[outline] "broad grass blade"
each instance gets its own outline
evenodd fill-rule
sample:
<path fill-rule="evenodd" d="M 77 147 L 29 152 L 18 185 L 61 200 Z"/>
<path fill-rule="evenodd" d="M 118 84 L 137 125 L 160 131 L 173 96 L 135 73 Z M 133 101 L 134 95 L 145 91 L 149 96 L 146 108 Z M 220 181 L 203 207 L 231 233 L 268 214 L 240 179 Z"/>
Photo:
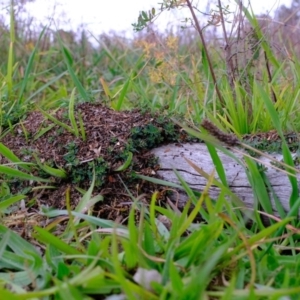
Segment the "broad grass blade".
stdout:
<path fill-rule="evenodd" d="M 22 163 L 22 161 L 8 148 L 4 145 L 5 144 L 0 143 L 0 154 L 7 158 L 10 161 L 14 163 Z M 28 171 L 30 170 L 30 168 L 23 164 L 19 164 L 21 165 L 19 166 Z"/>
<path fill-rule="evenodd" d="M 30 181 L 30 180 L 44 182 L 50 182 L 50 180 L 37 177 L 30 175 L 20 171 L 6 166 L 0 165 L 0 173 L 2 173 L 10 177 L 14 177 Z"/>
<path fill-rule="evenodd" d="M 292 155 L 286 142 L 285 139 L 281 126 L 280 120 L 278 116 L 278 114 L 270 98 L 263 88 L 258 84 L 257 84 L 259 92 L 260 92 L 262 100 L 264 101 L 265 106 L 271 117 L 273 124 L 276 129 L 282 140 L 282 148 L 283 158 L 285 163 L 292 167 L 295 167 Z M 296 176 L 288 175 L 292 188 L 292 193 L 290 197 L 290 207 L 292 207 L 297 200 L 299 196 L 299 192 L 297 178 Z M 297 175 L 295 171 L 291 169 L 288 169 L 289 173 L 290 171 L 293 175 Z"/>

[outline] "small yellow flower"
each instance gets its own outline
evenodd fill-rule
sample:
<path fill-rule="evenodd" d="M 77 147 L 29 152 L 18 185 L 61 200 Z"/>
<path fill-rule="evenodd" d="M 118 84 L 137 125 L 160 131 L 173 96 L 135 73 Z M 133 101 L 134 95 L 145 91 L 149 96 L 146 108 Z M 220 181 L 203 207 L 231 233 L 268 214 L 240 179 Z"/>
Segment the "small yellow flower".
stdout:
<path fill-rule="evenodd" d="M 178 38 L 173 36 L 169 36 L 166 41 L 167 47 L 172 50 L 176 51 L 178 48 Z"/>
<path fill-rule="evenodd" d="M 176 83 L 177 74 L 180 72 L 180 65 L 181 59 L 178 53 L 178 38 L 174 36 L 170 35 L 165 39 L 161 42 L 155 37 L 151 41 L 143 40 L 139 40 L 136 44 L 137 46 L 142 48 L 145 58 L 149 60 L 147 67 L 147 69 L 150 81 L 154 83 L 158 83 L 165 82 L 170 85 L 175 85 Z"/>
<path fill-rule="evenodd" d="M 156 83 L 161 83 L 162 81 L 162 75 L 160 71 L 161 70 L 155 70 L 157 69 L 150 68 L 148 72 L 149 76 L 151 82 Z"/>

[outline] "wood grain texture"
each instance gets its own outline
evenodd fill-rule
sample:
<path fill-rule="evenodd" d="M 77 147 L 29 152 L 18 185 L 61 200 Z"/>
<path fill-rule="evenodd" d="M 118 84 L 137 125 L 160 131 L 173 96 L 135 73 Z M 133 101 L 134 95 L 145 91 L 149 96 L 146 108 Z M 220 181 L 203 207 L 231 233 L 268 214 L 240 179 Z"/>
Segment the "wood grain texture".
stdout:
<path fill-rule="evenodd" d="M 175 183 L 179 183 L 173 169 L 176 169 L 192 189 L 202 192 L 208 181 L 198 173 L 186 162 L 185 157 L 191 161 L 206 172 L 210 174 L 214 168 L 213 162 L 205 144 L 199 143 L 193 144 L 185 144 L 179 145 L 171 144 L 157 148 L 151 151 L 159 160 L 161 168 L 157 173 L 166 180 Z M 255 199 L 252 188 L 249 183 L 243 162 L 243 154 L 239 153 L 234 153 L 242 162 L 242 164 L 237 163 L 236 161 L 219 150 L 218 154 L 223 164 L 228 184 L 231 190 L 249 207 L 254 207 Z M 271 184 L 277 196 L 284 207 L 285 211 L 289 211 L 289 200 L 291 193 L 291 187 L 289 179 L 287 175 L 280 171 L 276 170 L 270 166 L 268 166 L 265 173 Z M 215 200 L 218 196 L 220 191 L 218 187 L 212 186 L 209 192 L 210 196 Z M 187 199 L 187 195 L 181 194 L 179 205 L 183 205 Z M 258 158 L 265 164 L 270 164 L 270 159 L 263 157 Z M 269 194 L 272 200 L 272 205 L 276 215 L 277 213 L 272 193 Z M 279 161 L 282 161 L 282 155 L 278 154 L 271 155 Z M 297 175 L 299 185 L 300 174 Z M 214 178 L 219 179 L 217 173 Z"/>

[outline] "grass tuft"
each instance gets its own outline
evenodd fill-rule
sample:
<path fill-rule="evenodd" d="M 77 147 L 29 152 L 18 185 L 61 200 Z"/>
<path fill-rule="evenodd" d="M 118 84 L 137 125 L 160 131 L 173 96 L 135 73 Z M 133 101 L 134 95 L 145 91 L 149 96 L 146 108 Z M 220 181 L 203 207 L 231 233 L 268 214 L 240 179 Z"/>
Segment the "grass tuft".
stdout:
<path fill-rule="evenodd" d="M 89 41 L 84 28 L 80 35 L 43 26 L 39 29 L 23 26 L 13 0 L 9 6 L 10 23 L 7 28 L 0 17 L 1 46 L 0 90 L 0 299 L 118 299 L 175 299 L 298 299 L 300 294 L 299 221 L 299 205 L 298 169 L 292 151 L 299 151 L 299 138 L 291 148 L 285 134 L 300 131 L 299 76 L 300 72 L 299 51 L 289 19 L 299 18 L 293 13 L 285 20 L 283 28 L 276 26 L 280 22 L 255 15 L 251 8 L 239 3 L 235 14 L 220 0 L 208 20 L 201 16 L 191 0 L 162 2 L 160 7 L 141 12 L 134 26 L 137 34 L 132 42 L 114 34 L 96 37 L 96 46 Z M 162 144 L 183 142 L 205 142 L 213 163 L 213 172 L 207 173 L 190 159 L 184 159 L 196 174 L 207 179 L 200 194 L 174 169 L 178 184 L 157 177 L 158 163 L 147 151 Z M 251 209 L 232 191 L 218 150 L 222 152 L 244 167 L 255 201 Z M 160 33 L 152 26 L 147 33 L 141 31 L 169 9 L 187 9 L 192 17 L 184 20 L 178 33 Z M 271 167 L 288 176 L 291 188 L 289 211 L 285 211 L 266 174 L 265 167 Z M 257 150 L 242 139 L 247 135 L 254 136 L 275 130 L 281 145 L 264 141 Z M 180 195 L 179 191 L 187 195 L 188 201 L 180 209 L 171 199 L 173 194 Z M 33 148 L 43 139 L 53 146 L 42 153 Z M 275 161 L 266 149 L 275 149 L 283 153 L 283 162 Z M 274 165 L 260 166 L 259 154 L 268 157 Z M 92 119 L 80 106 L 92 104 L 89 109 L 96 111 Z M 212 199 L 210 193 L 212 186 L 220 189 L 219 195 Z M 109 136 L 108 147 L 98 143 L 100 137 Z M 2 141 L 15 141 L 16 149 L 11 149 Z M 241 160 L 233 150 L 245 151 Z M 28 115 L 37 128 L 28 127 Z M 286 52 L 277 51 L 279 42 Z M 111 154 L 113 163 L 106 157 Z M 43 158 L 51 155 L 50 161 Z"/>

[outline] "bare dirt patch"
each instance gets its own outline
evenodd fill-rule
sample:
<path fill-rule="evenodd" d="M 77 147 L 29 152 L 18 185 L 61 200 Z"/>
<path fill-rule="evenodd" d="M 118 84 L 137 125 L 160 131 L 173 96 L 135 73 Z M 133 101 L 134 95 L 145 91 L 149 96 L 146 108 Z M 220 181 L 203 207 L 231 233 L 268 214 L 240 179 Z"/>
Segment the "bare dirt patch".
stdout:
<path fill-rule="evenodd" d="M 54 189 L 45 188 L 39 189 L 45 183 L 23 181 L 16 178 L 1 178 L 7 182 L 12 194 L 23 194 L 27 196 L 26 202 L 30 208 L 28 212 L 39 210 L 41 205 L 61 209 L 66 208 L 66 190 L 70 190 L 72 206 L 74 208 L 82 196 L 80 189 L 87 190 L 93 177 L 93 170 L 95 170 L 96 178 L 94 193 L 103 195 L 104 200 L 95 206 L 95 215 L 114 220 L 121 220 L 127 216 L 132 202 L 132 196 L 147 203 L 155 190 L 160 191 L 160 199 L 164 202 L 165 193 L 164 189 L 151 183 L 136 178 L 136 174 L 158 177 L 156 173 L 159 168 L 156 158 L 149 154 L 149 150 L 165 143 L 187 141 L 187 135 L 163 115 L 159 116 L 137 110 L 120 112 L 114 111 L 104 106 L 88 103 L 77 105 L 75 113 L 77 125 L 82 118 L 86 139 L 78 137 L 63 127 L 55 124 L 38 111 L 30 113 L 25 120 L 16 125 L 13 131 L 6 135 L 1 142 L 23 161 L 36 163 L 35 154 L 42 163 L 53 168 L 61 168 L 67 172 L 67 177 L 63 179 L 51 177 L 38 167 L 33 167 L 31 171 L 32 175 L 51 179 Z M 58 120 L 71 127 L 67 109 L 61 109 L 51 115 Z M 133 156 L 131 163 L 125 170 L 116 171 L 128 158 L 131 152 Z M 0 164 L 7 163 L 6 157 L 0 157 Z"/>

